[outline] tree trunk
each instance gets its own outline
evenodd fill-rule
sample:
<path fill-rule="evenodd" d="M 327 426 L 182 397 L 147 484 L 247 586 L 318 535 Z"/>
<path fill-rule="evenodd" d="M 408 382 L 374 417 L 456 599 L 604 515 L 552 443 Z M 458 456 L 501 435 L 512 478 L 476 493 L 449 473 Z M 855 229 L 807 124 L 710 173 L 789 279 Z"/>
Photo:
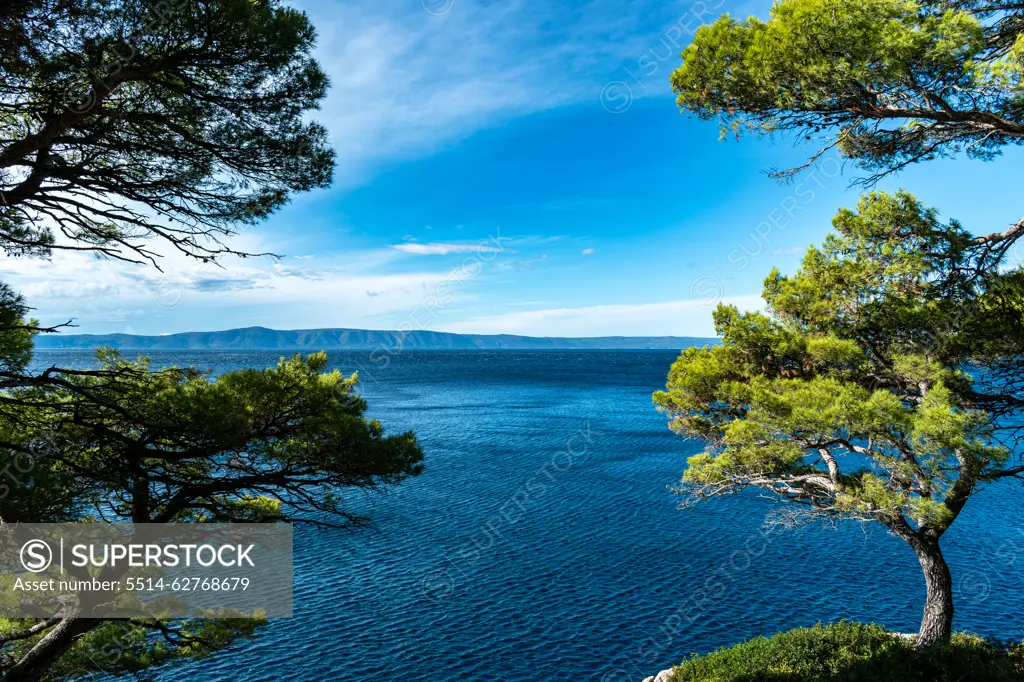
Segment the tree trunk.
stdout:
<path fill-rule="evenodd" d="M 926 583 L 926 601 L 922 620 L 916 642 L 916 647 L 922 647 L 948 639 L 951 635 L 954 610 L 952 578 L 947 564 L 943 556 L 937 539 L 922 539 L 913 545 L 924 574 Z"/>
<path fill-rule="evenodd" d="M 73 645 L 76 638 L 100 624 L 102 620 L 76 618 L 72 617 L 63 619 L 55 626 L 26 654 L 2 675 L 5 682 L 39 682 L 57 660 Z"/>

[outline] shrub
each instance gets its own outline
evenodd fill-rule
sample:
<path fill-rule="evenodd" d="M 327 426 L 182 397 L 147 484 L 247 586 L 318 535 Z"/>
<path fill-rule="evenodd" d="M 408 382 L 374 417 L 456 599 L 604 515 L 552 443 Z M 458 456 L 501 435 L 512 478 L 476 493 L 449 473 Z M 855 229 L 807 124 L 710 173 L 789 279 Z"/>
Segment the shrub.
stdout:
<path fill-rule="evenodd" d="M 965 682 L 1024 681 L 1024 648 L 963 633 L 954 634 L 950 641 L 918 650 L 910 640 L 899 637 L 877 625 L 841 621 L 830 625 L 796 629 L 767 638 L 760 637 L 702 656 L 694 655 L 673 670 L 669 682 Z"/>

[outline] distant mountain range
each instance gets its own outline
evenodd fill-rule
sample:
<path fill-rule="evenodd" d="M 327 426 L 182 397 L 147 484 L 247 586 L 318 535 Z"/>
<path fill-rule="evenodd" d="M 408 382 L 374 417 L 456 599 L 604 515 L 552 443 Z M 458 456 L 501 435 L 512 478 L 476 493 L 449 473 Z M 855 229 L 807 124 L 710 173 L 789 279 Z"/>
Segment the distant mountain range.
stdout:
<path fill-rule="evenodd" d="M 154 336 L 119 334 L 93 335 L 42 334 L 36 337 L 36 347 L 42 349 L 89 349 L 101 346 L 135 350 L 336 350 L 341 349 L 358 350 L 395 349 L 399 345 L 402 350 L 491 350 L 498 349 L 521 350 L 599 350 L 656 349 L 679 350 L 687 347 L 718 343 L 718 339 L 691 337 L 605 337 L 573 338 L 459 334 L 425 331 L 400 332 L 346 329 L 275 330 L 259 327 L 209 332 L 193 332 Z"/>

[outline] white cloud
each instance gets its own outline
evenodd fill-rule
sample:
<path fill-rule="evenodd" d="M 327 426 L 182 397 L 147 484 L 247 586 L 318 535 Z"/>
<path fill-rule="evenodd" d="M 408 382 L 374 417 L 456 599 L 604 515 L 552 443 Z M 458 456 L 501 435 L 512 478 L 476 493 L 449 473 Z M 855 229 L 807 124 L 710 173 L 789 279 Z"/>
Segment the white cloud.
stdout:
<path fill-rule="evenodd" d="M 315 117 L 327 125 L 338 156 L 336 184 L 345 190 L 365 183 L 377 170 L 431 154 L 484 129 L 535 112 L 583 102 L 599 109 L 603 85 L 627 77 L 623 70 L 660 43 L 664 29 L 689 10 L 691 0 L 655 4 L 650 0 L 616 5 L 592 1 L 571 5 L 513 0 L 497 2 L 457 0 L 443 16 L 433 16 L 416 1 L 400 6 L 368 0 L 301 0 L 320 33 L 317 55 L 333 82 L 327 100 Z M 291 233 L 280 229 L 277 244 L 267 244 L 251 230 L 231 240 L 231 247 L 245 252 L 300 252 L 305 255 L 284 261 L 224 259 L 224 268 L 201 266 L 156 241 L 148 245 L 164 254 L 161 273 L 150 267 L 108 261 L 79 253 L 58 252 L 47 262 L 0 258 L 0 278 L 24 293 L 45 323 L 76 317 L 83 333 L 133 329 L 143 334 L 258 324 L 277 327 L 341 326 L 387 328 L 418 305 L 426 292 L 449 273 L 440 266 L 419 267 L 424 260 L 401 256 L 496 252 L 502 248 L 474 243 L 416 243 L 412 236 L 392 248 L 350 249 L 341 254 L 320 254 L 299 239 L 302 248 L 280 248 Z M 503 326 L 559 329 L 558 333 L 591 333 L 607 305 L 566 311 L 533 311 L 534 318 L 480 317 L 459 324 L 479 327 L 488 318 Z M 668 93 L 665 58 L 656 74 L 647 74 L 635 95 Z M 517 239 L 512 245 L 524 251 L 563 237 Z M 494 265 L 495 273 L 529 268 L 531 259 Z M 460 304 L 474 300 L 477 285 L 460 294 Z M 581 329 L 566 332 L 575 313 Z M 417 263 L 400 273 L 396 264 Z"/>
<path fill-rule="evenodd" d="M 595 253 L 595 249 L 593 248 L 587 248 L 582 250 L 582 255 L 591 255 Z"/>
<path fill-rule="evenodd" d="M 198 263 L 166 249 L 161 264 L 163 273 L 152 267 L 123 263 L 72 251 L 56 251 L 48 261 L 0 257 L 0 278 L 25 296 L 27 304 L 35 308 L 33 315 L 46 324 L 58 324 L 73 318 L 78 328 L 67 333 L 105 333 L 133 327 L 140 333 L 159 333 L 247 326 L 255 324 L 281 328 L 337 326 L 387 328 L 395 326 L 382 318 L 399 319 L 415 308 L 450 272 L 450 266 L 399 272 L 385 271 L 400 254 L 385 248 L 308 257 L 296 262 L 254 258 L 225 260 L 223 268 Z M 233 246 L 251 253 L 271 250 L 257 235 L 248 233 L 237 238 Z M 472 300 L 471 292 L 459 292 L 463 301 Z"/>
<path fill-rule="evenodd" d="M 441 325 L 438 330 L 450 332 L 486 334 L 503 333 L 532 336 L 606 336 L 610 335 L 655 336 L 669 335 L 711 337 L 715 335 L 711 312 L 718 302 L 685 300 L 653 303 L 606 305 L 511 312 L 497 315 L 476 317 L 465 321 Z M 723 303 L 735 305 L 741 310 L 761 310 L 764 302 L 756 295 L 724 298 Z"/>
<path fill-rule="evenodd" d="M 498 253 L 504 249 L 483 244 L 447 243 L 431 243 L 425 244 L 405 243 L 403 244 L 391 245 L 393 249 L 406 253 L 422 255 L 441 255 L 465 253 Z"/>
<path fill-rule="evenodd" d="M 118 287 L 112 283 L 106 282 L 56 281 L 29 282 L 20 288 L 20 294 L 31 299 L 54 298 L 69 299 L 116 295 L 120 293 Z"/>

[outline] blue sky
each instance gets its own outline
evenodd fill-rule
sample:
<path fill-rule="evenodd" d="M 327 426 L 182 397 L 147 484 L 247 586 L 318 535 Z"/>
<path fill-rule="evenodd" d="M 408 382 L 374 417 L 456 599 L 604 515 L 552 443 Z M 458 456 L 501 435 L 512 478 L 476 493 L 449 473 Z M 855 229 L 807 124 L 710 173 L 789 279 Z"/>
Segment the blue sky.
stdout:
<path fill-rule="evenodd" d="M 222 268 L 202 266 L 168 254 L 162 271 L 60 253 L 49 262 L 0 259 L 0 276 L 21 290 L 47 324 L 74 318 L 80 333 L 166 333 L 259 325 L 278 328 L 340 327 L 571 336 L 608 335 L 713 335 L 710 310 L 719 299 L 757 308 L 761 281 L 773 265 L 793 272 L 807 246 L 825 236 L 837 207 L 854 205 L 861 190 L 848 187 L 856 172 L 831 156 L 787 186 L 764 176 L 768 167 L 794 165 L 805 157 L 786 140 L 719 141 L 716 126 L 679 115 L 666 80 L 695 27 L 723 12 L 766 15 L 768 2 L 611 0 L 563 2 L 476 2 L 469 0 L 404 0 L 395 3 L 310 1 L 303 5 L 320 31 L 318 54 L 334 85 L 318 118 L 329 127 L 339 157 L 334 187 L 300 196 L 266 223 L 248 229 L 232 242 L 238 249 L 284 253 L 282 261 L 225 260 Z M 1011 150 L 995 162 L 943 161 L 921 165 L 881 184 L 882 189 L 906 188 L 977 233 L 1001 230 L 1020 218 L 1019 181 L 1024 155 Z"/>

